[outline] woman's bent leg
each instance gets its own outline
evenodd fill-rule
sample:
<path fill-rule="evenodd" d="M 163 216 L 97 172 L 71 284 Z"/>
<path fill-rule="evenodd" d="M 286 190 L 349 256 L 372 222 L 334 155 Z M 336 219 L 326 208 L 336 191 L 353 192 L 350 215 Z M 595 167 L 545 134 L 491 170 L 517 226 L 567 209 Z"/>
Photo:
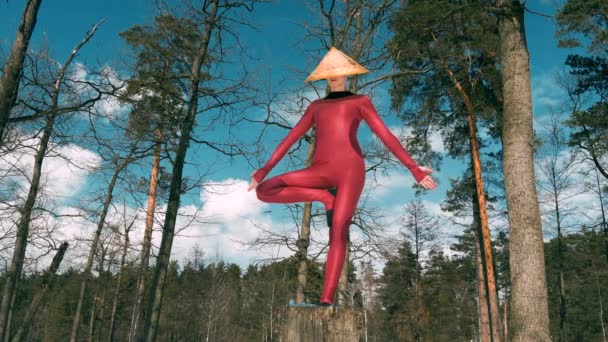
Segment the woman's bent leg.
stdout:
<path fill-rule="evenodd" d="M 259 184 L 256 189 L 258 199 L 264 202 L 273 203 L 290 203 L 319 201 L 324 203 L 326 209 L 332 209 L 334 202 L 334 197 L 327 189 L 334 185 L 329 178 L 324 176 L 322 170 L 311 167 L 282 174 L 271 178 Z"/>

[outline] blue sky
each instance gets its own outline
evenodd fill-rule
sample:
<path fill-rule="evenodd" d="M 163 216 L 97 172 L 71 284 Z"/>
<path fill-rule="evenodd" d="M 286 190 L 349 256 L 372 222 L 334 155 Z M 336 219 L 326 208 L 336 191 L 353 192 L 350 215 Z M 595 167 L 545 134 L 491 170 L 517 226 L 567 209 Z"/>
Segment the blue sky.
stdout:
<path fill-rule="evenodd" d="M 153 1 L 147 0 L 109 1 L 44 0 L 40 8 L 37 26 L 32 39 L 32 46 L 38 47 L 43 44 L 50 48 L 50 54 L 59 60 L 63 60 L 90 27 L 101 20 L 106 20 L 91 42 L 83 48 L 77 59 L 77 63 L 113 65 L 129 59 L 129 52 L 118 33 L 138 24 L 149 24 L 154 18 Z M 286 89 L 302 86 L 302 80 L 290 70 L 296 65 L 301 70 L 311 70 L 322 56 L 310 51 L 320 47 L 313 40 L 301 45 L 303 34 L 302 23 L 315 21 L 319 18 L 304 1 L 283 0 L 256 6 L 254 24 L 257 30 L 244 29 L 240 34 L 250 53 L 260 61 L 253 61 L 248 67 L 254 70 L 267 70 L 272 81 Z M 243 160 L 215 163 L 217 156 L 200 147 L 193 147 L 189 153 L 189 160 L 211 168 L 210 182 L 238 188 L 241 195 L 229 194 L 214 204 L 212 195 L 193 192 L 183 200 L 184 205 L 203 206 L 202 211 L 211 215 L 216 214 L 231 223 L 214 224 L 201 227 L 194 236 L 219 236 L 229 233 L 233 236 L 254 237 L 255 233 L 239 231 L 239 227 L 248 225 L 246 216 L 250 214 L 271 229 L 278 229 L 290 224 L 290 217 L 283 206 L 276 204 L 259 204 L 251 195 L 243 193 L 243 187 L 253 169 Z M 572 50 L 559 49 L 554 35 L 555 27 L 551 19 L 536 14 L 526 13 L 526 25 L 531 67 L 535 116 L 540 117 L 547 113 L 548 105 L 558 103 L 561 94 L 553 79 L 555 72 L 563 69 L 565 58 Z M 410 185 L 413 179 L 406 169 L 402 168 L 392 172 L 383 179 L 384 189 L 377 190 L 374 206 L 386 209 L 389 217 L 398 212 L 400 207 L 413 197 Z M 8 0 L 8 4 L 0 0 L 0 49 L 5 54 L 10 49 L 25 1 Z M 239 248 L 229 243 L 235 239 L 214 240 L 208 237 L 200 240 L 194 238 L 177 240 L 178 248 L 184 253 L 196 243 L 225 256 L 231 261 L 245 262 L 254 258 L 253 254 L 239 255 L 232 252 L 231 248 Z M 436 213 L 449 185 L 448 178 L 459 176 L 463 170 L 462 161 L 446 160 L 440 173 L 435 175 L 441 184 L 440 189 L 422 196 Z M 386 115 L 386 124 L 398 133 L 401 124 L 387 112 L 388 97 L 385 92 L 374 98 L 374 102 L 381 113 Z M 533 0 L 527 4 L 532 10 L 549 15 L 555 14 L 555 1 Z M 276 129 L 268 138 L 268 152 L 272 151 L 278 140 L 287 133 Z M 235 205 L 229 212 L 241 208 L 241 214 L 228 214 L 220 203 L 228 198 Z M 363 123 L 358 134 L 362 144 L 370 140 L 369 130 Z M 286 161 L 282 161 L 269 177 L 288 170 Z M 272 256 L 290 252 L 280 249 L 263 252 Z M 253 125 L 248 133 L 255 133 L 259 127 Z M 325 232 L 321 228 L 318 239 L 323 239 Z M 92 184 L 93 180 L 90 176 L 84 183 Z M 190 168 L 190 174 L 197 174 Z M 206 207 L 205 201 L 211 201 Z"/>

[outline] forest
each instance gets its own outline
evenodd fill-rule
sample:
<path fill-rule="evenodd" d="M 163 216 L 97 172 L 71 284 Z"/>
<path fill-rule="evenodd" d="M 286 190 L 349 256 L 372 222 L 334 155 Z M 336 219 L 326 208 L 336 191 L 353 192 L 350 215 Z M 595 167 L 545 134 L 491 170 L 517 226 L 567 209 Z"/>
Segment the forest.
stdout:
<path fill-rule="evenodd" d="M 84 28 L 66 20 L 61 24 L 70 46 L 63 52 L 41 27 L 41 19 L 53 17 L 59 7 L 42 0 L 8 0 L 0 9 L 0 127 L 0 340 L 10 341 L 284 341 L 293 304 L 314 303 L 322 293 L 328 244 L 326 215 L 319 203 L 262 204 L 246 189 L 251 177 L 299 120 L 310 103 L 330 92 L 325 82 L 302 82 L 327 49 L 335 46 L 371 71 L 348 79 L 347 90 L 371 97 L 397 137 L 419 164 L 432 168 L 440 184 L 439 196 L 398 175 L 403 166 L 377 138 L 361 139 L 367 184 L 351 222 L 346 256 L 333 310 L 351 310 L 363 316 L 360 341 L 607 341 L 608 337 L 608 55 L 608 2 L 599 0 L 528 1 L 514 0 L 316 0 L 304 1 L 240 0 L 158 0 L 146 2 L 147 16 L 135 16 L 112 38 L 119 42 L 110 61 L 89 52 L 107 43 L 104 32 L 114 19 L 101 17 Z M 541 34 L 526 25 L 540 20 L 550 24 L 555 48 L 566 53 L 548 82 L 558 96 L 541 92 L 530 76 L 539 69 L 530 47 Z M 277 171 L 307 168 L 314 162 L 316 130 L 312 129 L 290 148 Z M 270 43 L 289 42 L 272 66 L 258 57 L 270 47 Z M 275 21 L 288 37 L 263 36 L 261 27 Z M 389 206 L 386 191 L 398 192 L 399 202 Z M 281 7 L 300 14 L 297 18 L 272 12 Z M 8 7 L 18 7 L 21 16 L 10 19 Z M 298 49 L 299 58 L 281 60 Z M 213 240 L 224 233 L 232 237 L 226 241 Z"/>

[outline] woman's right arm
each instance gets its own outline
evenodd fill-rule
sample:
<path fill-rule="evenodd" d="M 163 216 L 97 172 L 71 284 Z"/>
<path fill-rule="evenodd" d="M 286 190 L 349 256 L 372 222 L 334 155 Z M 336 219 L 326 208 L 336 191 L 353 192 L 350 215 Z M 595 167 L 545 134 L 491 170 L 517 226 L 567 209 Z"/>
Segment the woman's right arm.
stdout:
<path fill-rule="evenodd" d="M 297 124 L 292 128 L 288 134 L 279 144 L 265 165 L 256 171 L 252 176 L 259 184 L 271 170 L 282 158 L 293 144 L 304 136 L 309 129 L 313 126 L 314 122 L 314 106 L 312 102 L 306 110 L 304 114 Z"/>

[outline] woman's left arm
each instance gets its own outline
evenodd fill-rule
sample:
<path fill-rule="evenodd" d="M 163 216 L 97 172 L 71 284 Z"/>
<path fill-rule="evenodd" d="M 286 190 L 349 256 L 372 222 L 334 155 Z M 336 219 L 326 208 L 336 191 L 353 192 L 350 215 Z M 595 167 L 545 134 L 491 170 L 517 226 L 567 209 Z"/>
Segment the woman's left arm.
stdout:
<path fill-rule="evenodd" d="M 399 159 L 402 164 L 408 168 L 418 183 L 421 182 L 427 175 L 411 157 L 407 151 L 402 145 L 395 135 L 389 130 L 378 114 L 370 99 L 366 96 L 363 96 L 361 100 L 360 111 L 362 117 L 371 129 L 380 139 L 389 150 Z"/>

